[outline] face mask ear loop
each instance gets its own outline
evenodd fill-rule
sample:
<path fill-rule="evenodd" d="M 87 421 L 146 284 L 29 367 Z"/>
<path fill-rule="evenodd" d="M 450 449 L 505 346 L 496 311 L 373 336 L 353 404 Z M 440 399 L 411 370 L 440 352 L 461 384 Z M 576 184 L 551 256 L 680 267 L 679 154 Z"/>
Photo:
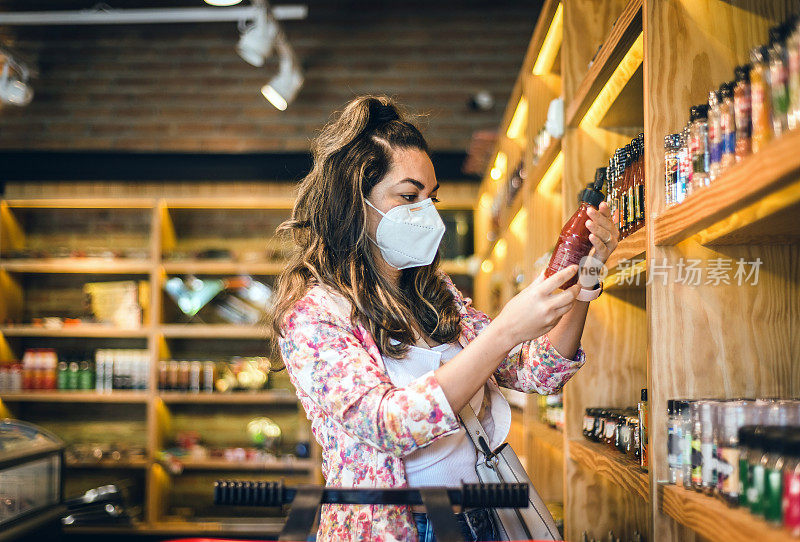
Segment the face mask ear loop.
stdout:
<path fill-rule="evenodd" d="M 366 198 L 364 200 L 368 205 L 374 209 L 380 214 L 385 217 L 385 214 L 378 209 Z M 376 247 L 380 248 L 376 240 L 372 239 L 372 237 L 367 233 L 366 236 Z M 400 270 L 401 269 L 392 265 L 384 259 L 384 262 L 390 267 L 394 269 Z"/>
<path fill-rule="evenodd" d="M 366 198 L 364 198 L 364 200 L 367 204 L 368 205 L 378 212 L 381 216 L 385 217 L 386 215 L 378 209 Z"/>

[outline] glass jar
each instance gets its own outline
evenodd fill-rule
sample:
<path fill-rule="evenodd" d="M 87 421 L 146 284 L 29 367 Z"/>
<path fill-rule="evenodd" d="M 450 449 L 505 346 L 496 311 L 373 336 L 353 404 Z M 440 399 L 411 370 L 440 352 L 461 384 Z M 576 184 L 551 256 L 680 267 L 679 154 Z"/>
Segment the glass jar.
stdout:
<path fill-rule="evenodd" d="M 719 164 L 719 175 L 723 173 L 735 163 L 735 137 L 736 135 L 734 117 L 733 88 L 733 82 L 722 84 L 719 91 L 720 96 L 719 115 L 719 124 L 721 135 L 721 146 Z"/>
<path fill-rule="evenodd" d="M 710 159 L 708 141 L 708 104 L 700 104 L 690 108 L 690 131 L 689 148 L 691 156 L 692 168 L 691 189 L 692 193 L 701 188 L 706 187 L 709 183 L 709 163 Z"/>
<path fill-rule="evenodd" d="M 680 147 L 680 134 L 671 134 L 666 136 L 664 140 L 665 160 L 665 203 L 668 207 L 678 202 L 677 194 L 678 186 L 678 176 L 679 162 L 678 162 Z"/>
<path fill-rule="evenodd" d="M 713 90 L 708 93 L 708 115 L 707 119 L 708 141 L 708 149 L 709 159 L 708 168 L 709 180 L 713 181 L 719 174 L 722 144 L 720 124 L 719 119 L 720 109 L 719 109 L 721 98 L 718 91 Z"/>
<path fill-rule="evenodd" d="M 783 495 L 782 504 L 783 526 L 795 537 L 800 536 L 800 430 L 796 426 L 787 436 L 784 442 L 784 449 L 785 461 L 783 475 Z"/>
<path fill-rule="evenodd" d="M 751 107 L 750 64 L 744 64 L 736 67 L 734 71 L 735 77 L 735 84 L 733 94 L 734 105 L 735 143 L 735 162 L 740 162 L 743 158 L 751 153 L 751 135 L 752 131 L 751 120 Z"/>
<path fill-rule="evenodd" d="M 765 146 L 772 138 L 773 134 L 771 116 L 772 112 L 771 101 L 771 91 L 769 83 L 769 49 L 765 46 L 756 48 L 751 51 L 751 68 L 750 72 L 752 132 L 751 141 L 752 152 L 757 152 Z"/>

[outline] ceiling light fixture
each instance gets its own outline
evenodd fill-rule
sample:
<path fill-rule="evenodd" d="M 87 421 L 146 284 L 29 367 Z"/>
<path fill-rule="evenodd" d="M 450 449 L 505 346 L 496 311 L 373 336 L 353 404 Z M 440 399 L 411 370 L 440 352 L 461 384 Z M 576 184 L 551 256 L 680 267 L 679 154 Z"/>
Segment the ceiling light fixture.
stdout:
<path fill-rule="evenodd" d="M 4 59 L 2 71 L 0 74 L 0 102 L 17 106 L 26 106 L 32 101 L 33 95 L 33 91 L 31 87 L 28 83 L 29 73 L 27 69 L 22 65 L 16 62 L 9 56 L 0 54 Z M 19 77 L 12 75 L 12 67 Z"/>
<path fill-rule="evenodd" d="M 280 111 L 284 111 L 296 96 L 303 84 L 304 78 L 298 62 L 291 47 L 282 32 L 279 32 L 276 41 L 276 46 L 280 57 L 278 73 L 260 90 L 267 100 Z"/>
<path fill-rule="evenodd" d="M 245 22 L 240 22 L 240 39 L 237 45 L 237 52 L 243 59 L 252 65 L 262 67 L 272 51 L 273 44 L 278 33 L 278 24 L 269 11 L 267 6 L 262 1 L 256 1 L 253 5 L 258 8 L 252 23 L 248 26 Z"/>
<path fill-rule="evenodd" d="M 204 0 L 208 4 L 217 7 L 227 7 L 235 5 L 241 3 L 242 0 Z"/>

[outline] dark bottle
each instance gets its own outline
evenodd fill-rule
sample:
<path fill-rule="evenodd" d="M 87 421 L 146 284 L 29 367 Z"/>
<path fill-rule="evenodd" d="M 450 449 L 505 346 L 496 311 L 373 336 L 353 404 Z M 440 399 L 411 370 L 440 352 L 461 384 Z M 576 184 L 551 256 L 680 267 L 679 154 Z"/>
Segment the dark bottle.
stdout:
<path fill-rule="evenodd" d="M 637 229 L 641 228 L 644 224 L 645 216 L 645 190 L 644 155 L 644 134 L 640 133 L 636 138 L 636 142 L 638 149 L 638 154 L 639 158 L 636 165 L 637 169 L 636 175 L 637 181 L 636 189 L 638 206 L 636 215 Z"/>
<path fill-rule="evenodd" d="M 588 217 L 587 212 L 590 205 L 596 209 L 605 198 L 602 188 L 606 178 L 606 167 L 601 167 L 596 170 L 594 183 L 591 188 L 584 190 L 582 201 L 578 209 L 567 222 L 560 233 L 559 238 L 548 266 L 545 272 L 545 278 L 573 264 L 580 264 L 582 259 L 587 256 L 592 247 L 589 237 L 590 233 L 585 224 Z M 577 283 L 578 275 L 577 273 L 561 286 L 562 290 L 568 288 Z"/>

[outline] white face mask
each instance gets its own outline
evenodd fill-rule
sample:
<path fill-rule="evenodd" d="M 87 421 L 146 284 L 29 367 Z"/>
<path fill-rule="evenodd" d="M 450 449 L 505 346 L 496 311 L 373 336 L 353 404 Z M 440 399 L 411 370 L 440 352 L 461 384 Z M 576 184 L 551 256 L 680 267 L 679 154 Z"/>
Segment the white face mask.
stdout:
<path fill-rule="evenodd" d="M 376 239 L 372 241 L 378 246 L 385 261 L 390 265 L 398 269 L 427 265 L 431 263 L 435 257 L 446 228 L 430 198 L 429 198 L 420 202 L 395 206 L 386 213 L 381 212 L 372 203 L 365 199 L 366 203 L 382 215 L 376 231 Z"/>

